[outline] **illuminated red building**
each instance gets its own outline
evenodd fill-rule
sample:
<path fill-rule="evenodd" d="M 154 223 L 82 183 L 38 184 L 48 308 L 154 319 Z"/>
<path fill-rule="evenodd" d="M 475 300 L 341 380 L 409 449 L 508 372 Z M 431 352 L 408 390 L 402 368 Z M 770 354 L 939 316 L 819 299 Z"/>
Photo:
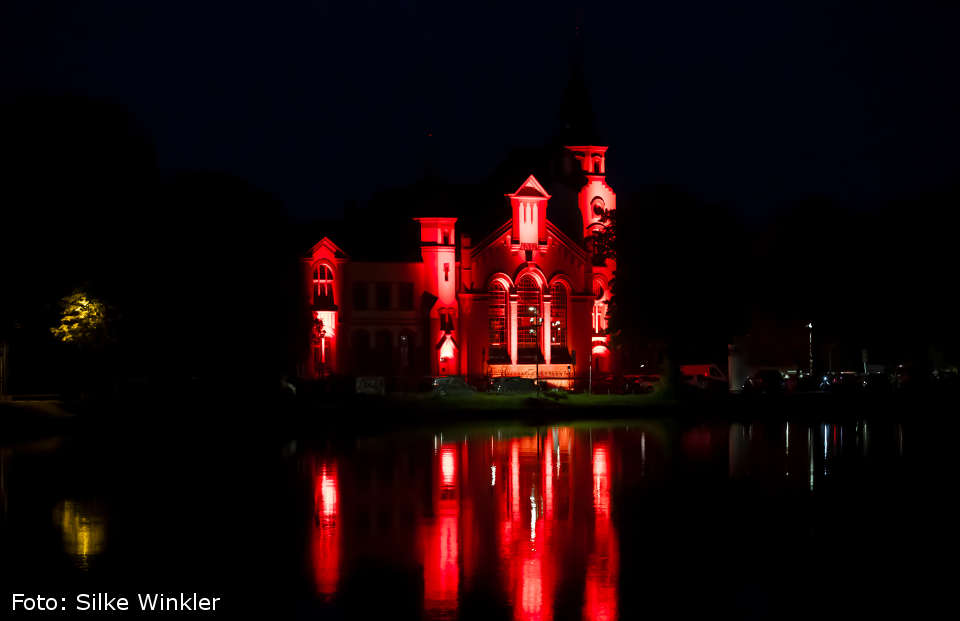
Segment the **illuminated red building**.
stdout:
<path fill-rule="evenodd" d="M 341 248 L 328 236 L 314 245 L 305 259 L 306 282 L 314 321 L 309 358 L 304 368 L 307 377 L 370 374 L 368 361 L 378 362 L 378 375 L 401 376 L 441 375 L 542 377 L 557 385 L 570 385 L 574 377 L 585 377 L 592 363 L 595 373 L 612 370 L 613 362 L 606 335 L 606 304 L 615 261 L 592 256 L 590 238 L 606 225 L 601 214 L 616 209 L 616 195 L 606 181 L 606 146 L 566 146 L 567 154 L 579 163 L 581 184 L 575 204 L 552 204 L 550 192 L 531 173 L 508 197 L 509 211 L 504 207 L 503 224 L 479 238 L 458 230 L 457 217 L 415 217 L 419 225 L 419 260 L 406 261 L 352 261 L 350 248 Z M 572 235 L 554 224 L 550 216 L 564 210 L 576 210 L 581 230 Z"/>

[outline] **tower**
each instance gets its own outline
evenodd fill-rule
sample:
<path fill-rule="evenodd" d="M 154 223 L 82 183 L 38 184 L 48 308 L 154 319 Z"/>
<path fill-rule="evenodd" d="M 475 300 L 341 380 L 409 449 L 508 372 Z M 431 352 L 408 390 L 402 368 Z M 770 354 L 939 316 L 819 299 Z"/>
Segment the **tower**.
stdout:
<path fill-rule="evenodd" d="M 420 223 L 421 237 L 420 243 L 424 269 L 424 291 L 436 297 L 436 301 L 430 310 L 429 317 L 430 326 L 428 343 L 431 353 L 431 372 L 436 375 L 452 375 L 457 373 L 459 348 L 457 344 L 458 310 L 456 293 L 457 289 L 457 270 L 455 252 L 455 228 L 456 218 L 433 217 L 435 218 L 415 218 Z"/>
<path fill-rule="evenodd" d="M 616 194 L 606 181 L 606 146 L 584 145 L 571 145 L 566 147 L 578 162 L 586 180 L 578 195 L 578 202 L 583 228 L 583 234 L 588 250 L 593 254 L 592 238 L 602 232 L 608 224 L 605 216 L 616 209 Z M 606 310 L 611 296 L 610 287 L 616 268 L 616 257 L 591 256 L 592 271 L 591 276 L 591 285 L 595 298 L 592 316 L 592 338 L 591 363 L 597 372 L 611 372 L 613 361 L 608 345 Z"/>
<path fill-rule="evenodd" d="M 606 171 L 605 162 L 606 146 L 566 146 L 580 165 L 581 170 L 586 178 L 586 182 L 578 194 L 578 204 L 583 225 L 583 234 L 585 241 L 591 237 L 598 227 L 602 227 L 603 213 L 607 211 L 612 211 L 616 209 L 616 194 L 606 182 L 605 177 Z"/>

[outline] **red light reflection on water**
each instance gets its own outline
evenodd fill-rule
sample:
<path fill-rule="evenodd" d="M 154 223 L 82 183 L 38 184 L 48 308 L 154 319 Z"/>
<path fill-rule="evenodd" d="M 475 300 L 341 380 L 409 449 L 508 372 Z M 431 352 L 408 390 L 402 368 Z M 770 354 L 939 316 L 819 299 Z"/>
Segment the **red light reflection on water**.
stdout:
<path fill-rule="evenodd" d="M 373 469 L 374 476 L 343 472 L 339 478 L 336 462 L 319 462 L 314 466 L 315 524 L 312 547 L 317 592 L 332 596 L 345 578 L 344 567 L 355 559 L 345 557 L 362 547 L 364 555 L 383 550 L 393 561 L 406 562 L 423 574 L 423 613 L 430 618 L 456 618 L 461 599 L 475 595 L 492 598 L 508 606 L 515 621 L 551 621 L 563 612 L 556 609 L 561 590 L 578 589 L 583 595 L 583 619 L 605 621 L 618 617 L 619 542 L 612 516 L 617 450 L 613 437 L 557 428 L 525 436 L 500 439 L 486 435 L 432 446 L 430 452 L 400 456 L 407 466 L 385 476 Z M 365 515 L 340 527 L 343 476 L 350 480 L 350 498 Z M 372 535 L 397 544 L 363 547 L 371 537 L 370 523 L 379 530 Z M 413 537 L 404 516 L 406 510 L 415 511 Z"/>
<path fill-rule="evenodd" d="M 434 477 L 432 519 L 425 519 L 419 528 L 420 547 L 423 555 L 422 559 L 424 588 L 424 609 L 433 616 L 449 616 L 456 611 L 460 577 L 459 539 L 460 501 L 457 485 L 457 460 L 458 446 L 453 444 L 443 444 L 435 458 L 439 467 L 433 469 L 440 474 Z"/>
<path fill-rule="evenodd" d="M 611 519 L 610 462 L 610 452 L 607 443 L 595 442 L 593 449 L 593 471 L 594 515 L 592 548 L 588 556 L 584 596 L 584 618 L 593 621 L 607 621 L 615 619 L 617 615 L 617 606 L 619 570 L 618 547 L 617 535 Z"/>
<path fill-rule="evenodd" d="M 553 618 L 553 603 L 559 567 L 556 556 L 557 544 L 552 523 L 555 519 L 553 492 L 553 458 L 545 458 L 554 449 L 547 436 L 539 444 L 536 436 L 510 439 L 510 512 L 500 516 L 500 559 L 506 593 L 513 606 L 514 618 L 520 620 L 548 620 Z M 507 506 L 504 501 L 498 506 Z"/>
<path fill-rule="evenodd" d="M 318 593 L 325 597 L 332 597 L 336 592 L 339 580 L 340 562 L 340 536 L 338 525 L 339 482 L 336 461 L 332 462 L 321 462 L 314 472 L 314 527 L 312 533 L 312 556 L 316 588 Z"/>

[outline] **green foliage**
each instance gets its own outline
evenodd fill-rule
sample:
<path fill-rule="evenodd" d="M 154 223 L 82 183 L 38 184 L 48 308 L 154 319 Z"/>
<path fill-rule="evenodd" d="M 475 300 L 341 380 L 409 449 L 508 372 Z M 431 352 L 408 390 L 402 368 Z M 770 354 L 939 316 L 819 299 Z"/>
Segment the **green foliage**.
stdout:
<path fill-rule="evenodd" d="M 596 230 L 590 238 L 592 247 L 594 265 L 604 265 L 607 259 L 616 261 L 617 223 L 617 214 L 615 210 L 601 209 L 597 208 L 595 212 L 600 218 L 601 227 Z M 616 287 L 616 269 L 609 283 L 610 291 L 610 297 L 607 303 L 606 315 L 607 319 L 607 334 L 611 336 L 610 342 L 613 347 L 621 346 L 622 324 L 617 302 Z"/>
<path fill-rule="evenodd" d="M 51 333 L 61 342 L 82 347 L 96 347 L 104 345 L 109 341 L 109 324 L 107 308 L 104 303 L 80 290 L 77 290 L 60 300 L 61 310 L 59 324 L 51 328 Z"/>
<path fill-rule="evenodd" d="M 606 259 L 616 260 L 617 226 L 617 214 L 615 210 L 602 209 L 596 208 L 595 212 L 601 219 L 602 228 L 597 229 L 592 235 L 591 238 L 594 264 L 603 265 Z"/>

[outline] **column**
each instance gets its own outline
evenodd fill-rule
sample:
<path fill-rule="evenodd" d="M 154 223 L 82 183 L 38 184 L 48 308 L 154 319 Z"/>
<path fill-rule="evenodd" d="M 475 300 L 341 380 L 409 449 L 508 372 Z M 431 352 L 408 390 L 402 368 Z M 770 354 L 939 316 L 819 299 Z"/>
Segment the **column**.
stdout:
<path fill-rule="evenodd" d="M 548 294 L 543 296 L 543 332 L 542 336 L 544 360 L 545 364 L 551 364 L 551 310 L 552 296 Z"/>
<path fill-rule="evenodd" d="M 518 294 L 514 292 L 509 294 L 509 322 L 507 328 L 509 332 L 510 353 L 511 365 L 517 365 L 518 355 L 517 351 L 518 347 L 517 338 L 517 314 Z"/>

